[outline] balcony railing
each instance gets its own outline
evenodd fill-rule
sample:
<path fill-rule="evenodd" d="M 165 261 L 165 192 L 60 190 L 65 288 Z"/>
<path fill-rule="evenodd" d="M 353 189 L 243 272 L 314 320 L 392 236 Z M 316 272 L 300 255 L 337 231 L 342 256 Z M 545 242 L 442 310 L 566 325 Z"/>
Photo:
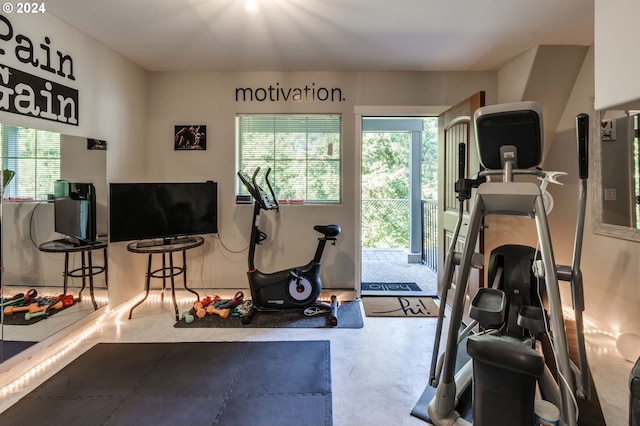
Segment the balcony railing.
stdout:
<path fill-rule="evenodd" d="M 431 200 L 422 200 L 422 262 L 435 272 L 437 271 L 437 256 L 438 252 L 437 247 L 437 234 L 438 230 L 437 215 L 437 201 Z"/>
<path fill-rule="evenodd" d="M 362 199 L 362 248 L 407 248 L 409 244 L 409 199 Z M 421 204 L 422 216 L 421 237 L 422 245 L 421 262 L 434 271 L 437 271 L 437 201 L 431 200 L 422 200 Z"/>

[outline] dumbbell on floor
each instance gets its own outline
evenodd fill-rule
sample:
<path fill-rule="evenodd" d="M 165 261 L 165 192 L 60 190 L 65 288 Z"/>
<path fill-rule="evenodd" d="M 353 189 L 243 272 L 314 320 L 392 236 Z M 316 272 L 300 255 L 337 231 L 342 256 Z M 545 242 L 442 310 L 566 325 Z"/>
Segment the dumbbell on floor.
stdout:
<path fill-rule="evenodd" d="M 182 317 L 187 324 L 188 322 L 188 324 L 193 322 L 195 318 L 190 312 L 191 311 L 186 311 L 182 313 Z"/>

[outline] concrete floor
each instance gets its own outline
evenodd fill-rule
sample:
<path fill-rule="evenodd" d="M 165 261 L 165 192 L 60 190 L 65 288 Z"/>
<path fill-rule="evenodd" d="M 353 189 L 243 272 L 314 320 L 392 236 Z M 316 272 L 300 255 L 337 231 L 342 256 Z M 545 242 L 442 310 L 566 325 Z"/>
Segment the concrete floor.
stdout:
<path fill-rule="evenodd" d="M 30 349 L 0 365 L 0 412 L 9 407 L 65 365 L 99 342 L 148 342 L 329 340 L 331 345 L 333 416 L 334 425 L 425 425 L 426 423 L 409 415 L 427 383 L 433 338 L 436 322 L 436 318 L 364 318 L 364 329 L 177 329 L 173 327 L 175 320 L 169 296 L 161 303 L 157 293 L 136 309 L 132 320 L 128 320 L 128 306 L 95 315 L 91 324 L 74 328 L 65 339 L 42 343 L 48 349 L 36 351 Z M 612 337 L 596 333 L 587 335 L 588 355 L 608 425 L 626 425 L 628 412 L 628 379 L 632 364 L 624 361 L 615 348 L 615 342 Z M 189 297 L 185 297 L 181 309 L 187 309 Z"/>
<path fill-rule="evenodd" d="M 361 270 L 362 282 L 382 282 L 386 283 L 401 282 L 415 282 L 426 293 L 430 295 L 437 295 L 437 273 L 424 264 L 418 263 L 408 263 L 408 257 L 409 253 L 408 249 L 362 249 L 362 257 Z"/>

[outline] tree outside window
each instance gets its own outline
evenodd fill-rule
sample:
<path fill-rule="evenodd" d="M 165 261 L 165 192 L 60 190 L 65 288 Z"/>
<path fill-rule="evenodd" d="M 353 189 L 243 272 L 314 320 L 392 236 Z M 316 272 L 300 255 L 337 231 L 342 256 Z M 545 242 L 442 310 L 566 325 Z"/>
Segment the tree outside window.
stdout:
<path fill-rule="evenodd" d="M 3 170 L 10 170 L 16 173 L 2 194 L 4 199 L 21 200 L 42 200 L 47 199 L 48 195 L 53 193 L 53 183 L 60 178 L 60 135 L 56 133 L 0 124 L 0 157 Z"/>

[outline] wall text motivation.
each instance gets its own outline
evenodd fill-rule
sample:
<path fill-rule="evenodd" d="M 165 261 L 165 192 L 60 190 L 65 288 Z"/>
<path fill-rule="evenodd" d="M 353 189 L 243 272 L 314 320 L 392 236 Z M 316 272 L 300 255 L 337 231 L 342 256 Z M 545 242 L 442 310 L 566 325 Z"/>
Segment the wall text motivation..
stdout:
<path fill-rule="evenodd" d="M 308 84 L 303 87 L 290 87 L 286 88 L 281 86 L 279 82 L 274 85 L 271 84 L 267 87 L 237 87 L 235 90 L 235 98 L 236 102 L 252 102 L 256 101 L 261 102 L 343 102 L 346 100 L 343 96 L 341 88 L 330 88 L 316 85 L 315 83 Z"/>

